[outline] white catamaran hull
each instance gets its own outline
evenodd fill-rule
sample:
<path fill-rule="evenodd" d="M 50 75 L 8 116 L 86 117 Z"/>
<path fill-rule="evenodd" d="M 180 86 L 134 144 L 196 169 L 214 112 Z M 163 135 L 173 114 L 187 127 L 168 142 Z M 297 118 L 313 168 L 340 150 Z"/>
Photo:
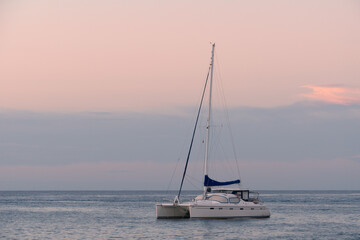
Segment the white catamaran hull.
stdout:
<path fill-rule="evenodd" d="M 196 205 L 190 207 L 190 217 L 193 218 L 242 218 L 240 217 L 249 218 L 265 218 L 270 217 L 270 211 L 264 206 L 249 207 L 229 206 L 216 206 L 208 205 L 209 206 L 204 205 L 202 206 Z"/>
<path fill-rule="evenodd" d="M 180 204 L 170 203 L 165 203 L 161 204 L 156 204 L 156 214 L 157 218 L 189 218 L 189 205 Z"/>
<path fill-rule="evenodd" d="M 188 202 L 190 203 L 183 204 L 165 203 L 156 205 L 156 215 L 158 219 L 165 218 L 243 218 L 265 218 L 270 217 L 270 212 L 264 205 L 256 204 L 250 204 L 252 205 L 244 204 L 208 204 L 204 203 Z"/>

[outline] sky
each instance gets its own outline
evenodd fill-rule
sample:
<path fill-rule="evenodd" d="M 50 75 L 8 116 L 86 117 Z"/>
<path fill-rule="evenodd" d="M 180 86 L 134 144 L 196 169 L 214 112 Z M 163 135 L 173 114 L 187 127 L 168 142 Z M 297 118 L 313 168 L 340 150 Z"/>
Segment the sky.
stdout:
<path fill-rule="evenodd" d="M 360 30 L 360 2 L 355 0 L 283 1 L 130 1 L 96 0 L 86 1 L 0 0 L 0 190 L 111 190 L 150 189 L 165 190 L 178 188 L 197 109 L 210 60 L 211 42 L 216 43 L 214 80 L 221 83 L 214 88 L 223 88 L 231 122 L 231 134 L 234 140 L 242 181 L 245 187 L 267 190 L 308 189 L 341 190 L 360 189 Z M 200 152 L 193 163 L 185 189 L 201 189 L 202 158 Z M 226 146 L 232 145 L 231 141 L 225 140 Z M 198 141 L 200 146 L 203 139 L 199 136 Z"/>

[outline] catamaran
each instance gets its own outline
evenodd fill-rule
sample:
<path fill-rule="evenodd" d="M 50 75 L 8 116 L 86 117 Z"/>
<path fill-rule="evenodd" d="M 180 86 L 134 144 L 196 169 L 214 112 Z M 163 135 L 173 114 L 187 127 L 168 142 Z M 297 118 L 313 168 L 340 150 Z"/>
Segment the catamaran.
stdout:
<path fill-rule="evenodd" d="M 213 78 L 214 60 L 215 44 L 212 44 L 211 61 L 208 74 L 205 83 L 200 104 L 197 115 L 184 170 L 179 190 L 173 202 L 156 204 L 156 218 L 237 218 L 241 217 L 258 218 L 265 218 L 270 217 L 270 210 L 259 200 L 258 195 L 254 198 L 249 194 L 253 193 L 247 189 L 240 188 L 240 179 L 223 182 L 217 181 L 209 177 L 208 170 L 208 158 L 209 158 L 211 118 L 212 90 Z M 209 75 L 210 73 L 210 80 L 208 94 L 209 98 L 208 109 L 208 114 L 206 126 L 206 133 L 204 169 L 204 180 L 203 193 L 192 200 L 188 202 L 181 202 L 180 197 L 187 169 L 192 148 L 202 106 L 208 82 Z M 230 187 L 223 187 L 225 186 L 232 186 Z"/>

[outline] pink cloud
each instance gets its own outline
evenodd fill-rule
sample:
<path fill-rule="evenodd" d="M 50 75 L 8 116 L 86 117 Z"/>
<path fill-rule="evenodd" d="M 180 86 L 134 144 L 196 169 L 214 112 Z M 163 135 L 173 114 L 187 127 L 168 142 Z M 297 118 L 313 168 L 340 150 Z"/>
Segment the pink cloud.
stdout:
<path fill-rule="evenodd" d="M 360 104 L 360 89 L 355 88 L 351 88 L 340 86 L 328 86 L 308 85 L 304 85 L 303 88 L 307 88 L 312 90 L 312 92 L 310 93 L 303 94 L 301 95 L 307 98 L 321 101 L 330 103 L 346 105 L 355 104 Z"/>

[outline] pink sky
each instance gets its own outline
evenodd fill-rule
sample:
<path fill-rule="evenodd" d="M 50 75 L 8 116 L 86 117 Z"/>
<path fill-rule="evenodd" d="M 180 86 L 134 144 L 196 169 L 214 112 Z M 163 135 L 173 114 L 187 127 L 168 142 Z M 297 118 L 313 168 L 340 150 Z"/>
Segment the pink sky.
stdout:
<path fill-rule="evenodd" d="M 217 54 L 226 94 L 232 106 L 263 106 L 267 107 L 285 105 L 304 99 L 304 85 L 325 85 L 340 84 L 349 88 L 359 88 L 360 70 L 360 5 L 358 1 L 215 1 L 156 1 L 56 1 L 0 1 L 0 108 L 13 109 L 68 111 L 99 110 L 125 110 L 142 111 L 150 109 L 161 109 L 197 103 L 210 58 L 210 40 L 217 43 Z"/>
<path fill-rule="evenodd" d="M 358 124 L 360 96 L 360 0 L 346 0 L 290 1 L 286 0 L 224 1 L 207 0 L 191 1 L 100 0 L 82 1 L 60 0 L 2 0 L 0 4 L 0 108 L 1 126 L 0 151 L 4 157 L 0 159 L 0 189 L 111 189 L 144 188 L 143 183 L 149 181 L 153 189 L 164 189 L 178 155 L 172 152 L 173 160 L 164 155 L 164 145 L 169 144 L 167 151 L 178 145 L 172 141 L 185 132 L 181 126 L 175 131 L 173 127 L 174 119 L 162 119 L 158 112 L 169 114 L 185 106 L 197 106 L 210 62 L 211 41 L 216 43 L 215 80 L 221 76 L 228 106 L 264 107 L 291 106 L 277 109 L 266 109 L 238 108 L 238 127 L 242 128 L 237 145 L 241 151 L 241 141 L 245 140 L 254 151 L 240 159 L 245 170 L 242 176 L 247 186 L 268 189 L 325 189 L 331 185 L 333 189 L 358 189 L 359 179 Z M 305 100 L 355 106 L 342 106 L 338 109 L 325 104 L 314 108 L 293 104 Z M 116 115 L 78 114 L 84 111 L 104 111 L 121 112 Z M 134 154 L 143 153 L 135 163 L 119 149 Z M 267 151 L 254 162 L 245 157 Z M 286 149 L 277 149 L 288 143 L 292 156 L 283 155 Z M 3 111 L 11 109 L 57 113 L 30 113 L 26 111 Z M 124 179 L 130 176 L 135 185 L 129 187 Z M 123 111 L 142 112 L 139 116 L 128 114 Z M 137 124 L 130 133 L 126 131 L 133 122 Z M 145 156 L 149 141 L 154 145 Z M 150 154 L 157 161 L 149 160 Z M 138 121 L 135 116 L 145 118 Z M 72 112 L 67 115 L 59 112 Z"/>

